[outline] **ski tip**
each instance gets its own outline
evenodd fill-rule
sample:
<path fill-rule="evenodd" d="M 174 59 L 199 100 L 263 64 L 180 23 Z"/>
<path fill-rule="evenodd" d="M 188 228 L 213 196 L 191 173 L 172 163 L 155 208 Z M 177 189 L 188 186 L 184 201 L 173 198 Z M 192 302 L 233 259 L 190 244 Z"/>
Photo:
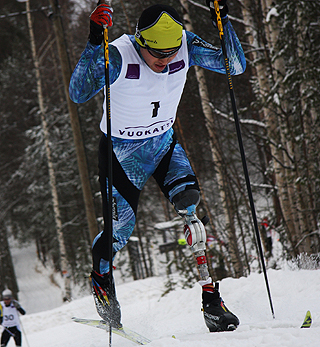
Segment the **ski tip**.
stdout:
<path fill-rule="evenodd" d="M 74 316 L 70 318 L 74 321 L 76 321 L 80 320 L 82 319 Z"/>
<path fill-rule="evenodd" d="M 304 321 L 300 328 L 310 328 L 312 323 L 312 321 L 311 312 L 308 310 L 305 317 Z"/>

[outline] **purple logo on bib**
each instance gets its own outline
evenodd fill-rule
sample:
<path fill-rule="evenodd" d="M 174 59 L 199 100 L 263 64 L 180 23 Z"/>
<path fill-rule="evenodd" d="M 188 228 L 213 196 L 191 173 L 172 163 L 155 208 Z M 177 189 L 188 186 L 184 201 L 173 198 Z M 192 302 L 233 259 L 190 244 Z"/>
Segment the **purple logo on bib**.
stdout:
<path fill-rule="evenodd" d="M 140 77 L 140 68 L 139 64 L 128 64 L 127 68 L 127 72 L 125 78 L 130 79 L 139 79 Z"/>
<path fill-rule="evenodd" d="M 184 60 L 180 60 L 180 61 L 175 62 L 171 64 L 169 64 L 169 74 L 172 74 L 177 72 L 181 70 L 185 67 L 185 63 Z"/>

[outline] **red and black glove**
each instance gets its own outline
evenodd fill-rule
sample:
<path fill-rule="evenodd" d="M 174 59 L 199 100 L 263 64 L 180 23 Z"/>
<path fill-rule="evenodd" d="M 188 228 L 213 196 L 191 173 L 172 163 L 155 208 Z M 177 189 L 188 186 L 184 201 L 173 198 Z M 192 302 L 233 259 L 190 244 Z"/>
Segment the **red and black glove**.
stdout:
<path fill-rule="evenodd" d="M 219 7 L 221 19 L 222 19 L 227 16 L 228 12 L 227 0 L 218 0 Z M 210 10 L 211 16 L 212 21 L 216 24 L 217 24 L 217 19 L 216 12 L 214 6 L 214 0 L 206 0 L 206 3 Z"/>
<path fill-rule="evenodd" d="M 99 45 L 102 43 L 103 37 L 103 27 L 106 26 L 111 27 L 112 25 L 112 20 L 113 8 L 106 4 L 99 4 L 91 14 L 90 17 L 90 29 L 89 40 L 92 44 Z"/>
<path fill-rule="evenodd" d="M 111 27 L 112 25 L 112 20 L 113 8 L 106 4 L 99 4 L 91 14 L 90 16 L 90 20 L 101 26 L 105 26 Z"/>

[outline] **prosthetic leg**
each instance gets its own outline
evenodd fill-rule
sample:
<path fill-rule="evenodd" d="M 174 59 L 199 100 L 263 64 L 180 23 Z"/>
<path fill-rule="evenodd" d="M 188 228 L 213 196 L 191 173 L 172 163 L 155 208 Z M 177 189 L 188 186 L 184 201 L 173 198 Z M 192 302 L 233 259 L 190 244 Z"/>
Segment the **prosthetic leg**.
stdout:
<path fill-rule="evenodd" d="M 203 222 L 197 217 L 195 212 L 196 208 L 200 201 L 200 196 L 198 190 L 194 189 L 187 189 L 175 195 L 172 200 L 177 213 L 185 219 L 184 234 L 187 242 L 195 256 L 197 263 L 200 279 L 202 281 L 207 281 L 210 276 L 208 269 L 205 251 L 206 251 L 206 233 Z"/>
<path fill-rule="evenodd" d="M 210 332 L 227 331 L 235 330 L 240 323 L 238 318 L 231 312 L 226 307 L 220 296 L 218 283 L 213 286 L 212 278 L 210 276 L 207 263 L 206 252 L 206 233 L 204 225 L 208 223 L 208 218 L 206 217 L 201 220 L 196 216 L 196 207 L 199 203 L 200 197 L 198 190 L 194 189 L 187 189 L 173 196 L 172 201 L 177 212 L 181 216 L 185 219 L 184 233 L 187 242 L 195 256 L 200 278 L 199 282 L 203 289 L 202 298 L 204 320 Z"/>
<path fill-rule="evenodd" d="M 184 232 L 186 240 L 191 249 L 195 256 L 197 263 L 200 279 L 202 281 L 207 281 L 210 276 L 207 263 L 206 252 L 205 254 L 206 248 L 206 233 L 203 222 L 198 218 L 194 212 L 192 214 L 188 214 L 184 216 L 185 220 Z"/>

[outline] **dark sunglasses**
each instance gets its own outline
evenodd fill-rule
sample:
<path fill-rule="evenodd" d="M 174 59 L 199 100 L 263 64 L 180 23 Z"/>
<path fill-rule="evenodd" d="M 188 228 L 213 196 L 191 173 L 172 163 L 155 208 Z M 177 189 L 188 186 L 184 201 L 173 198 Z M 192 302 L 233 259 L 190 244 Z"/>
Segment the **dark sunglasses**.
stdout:
<path fill-rule="evenodd" d="M 154 49 L 149 47 L 146 44 L 145 47 L 152 56 L 159 59 L 163 59 L 168 58 L 172 56 L 178 52 L 180 48 L 180 46 L 175 48 L 172 50 L 168 52 L 164 52 L 161 50 Z"/>

